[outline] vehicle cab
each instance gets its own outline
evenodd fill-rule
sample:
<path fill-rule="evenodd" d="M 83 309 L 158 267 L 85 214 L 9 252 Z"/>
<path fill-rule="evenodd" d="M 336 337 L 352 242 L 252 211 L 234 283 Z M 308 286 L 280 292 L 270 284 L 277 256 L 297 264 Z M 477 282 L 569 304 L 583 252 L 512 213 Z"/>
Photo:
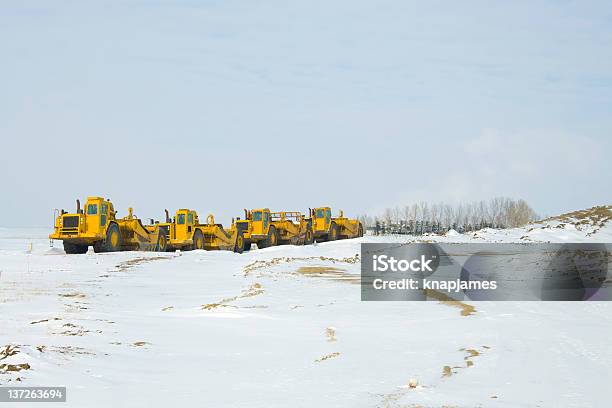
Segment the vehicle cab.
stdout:
<path fill-rule="evenodd" d="M 186 209 L 178 209 L 175 215 L 174 224 L 174 230 L 173 239 L 182 242 L 190 240 L 193 238 L 194 230 L 195 227 L 198 223 L 198 217 L 196 212 L 192 210 Z"/>
<path fill-rule="evenodd" d="M 331 207 L 320 207 L 312 209 L 312 220 L 313 230 L 315 234 L 320 233 L 327 233 L 329 230 L 331 222 Z"/>
<path fill-rule="evenodd" d="M 255 209 L 249 212 L 250 228 L 250 236 L 253 238 L 263 238 L 267 237 L 270 224 L 271 220 L 270 211 L 267 207 L 263 209 Z"/>
<path fill-rule="evenodd" d="M 78 199 L 76 213 L 67 213 L 62 209 L 55 220 L 54 231 L 49 237 L 51 239 L 67 239 L 72 238 L 85 240 L 105 238 L 106 230 L 110 221 L 115 219 L 115 212 L 111 202 L 101 197 L 88 197 L 85 205 L 82 210 Z"/>

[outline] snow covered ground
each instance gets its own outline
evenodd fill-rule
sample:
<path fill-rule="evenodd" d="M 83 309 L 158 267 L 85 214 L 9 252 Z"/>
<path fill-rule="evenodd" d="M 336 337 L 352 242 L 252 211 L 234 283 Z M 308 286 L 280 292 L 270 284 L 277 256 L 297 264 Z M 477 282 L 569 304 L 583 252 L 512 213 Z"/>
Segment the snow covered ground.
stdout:
<path fill-rule="evenodd" d="M 58 242 L 50 249 L 46 229 L 0 229 L 0 368 L 0 385 L 68 386 L 66 407 L 138 407 L 193 406 L 242 407 L 600 407 L 609 405 L 608 387 L 612 376 L 612 302 L 474 302 L 469 305 L 437 302 L 360 302 L 358 244 L 365 242 L 408 241 L 413 237 L 367 237 L 303 247 L 285 246 L 252 251 L 241 255 L 229 252 L 131 253 L 65 255 Z M 420 239 L 447 242 L 473 241 L 482 242 L 612 242 L 612 225 L 608 219 L 593 221 L 553 219 L 516 230 L 486 230 L 467 235 L 428 236 Z"/>

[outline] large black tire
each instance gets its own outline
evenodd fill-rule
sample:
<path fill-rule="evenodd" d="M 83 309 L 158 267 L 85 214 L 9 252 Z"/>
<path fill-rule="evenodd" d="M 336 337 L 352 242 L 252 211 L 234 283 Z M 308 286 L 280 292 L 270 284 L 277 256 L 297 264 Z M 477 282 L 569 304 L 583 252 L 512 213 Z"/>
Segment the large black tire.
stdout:
<path fill-rule="evenodd" d="M 274 226 L 270 226 L 267 238 L 258 242 L 257 245 L 259 249 L 268 248 L 266 247 L 274 246 L 278 245 L 278 232 L 277 232 L 275 227 Z"/>
<path fill-rule="evenodd" d="M 242 231 L 241 231 L 237 233 L 236 241 L 234 249 L 234 252 L 239 253 L 241 254 L 244 250 L 245 244 L 245 240 Z"/>
<path fill-rule="evenodd" d="M 72 242 L 63 241 L 63 245 L 65 253 L 68 254 L 82 254 L 86 253 L 88 249 L 88 245 L 82 245 L 71 243 Z"/>
<path fill-rule="evenodd" d="M 250 251 L 252 243 L 250 239 L 244 239 L 244 251 Z"/>
<path fill-rule="evenodd" d="M 313 243 L 314 241 L 314 236 L 313 232 L 311 228 L 307 228 L 305 235 L 304 244 L 305 245 L 309 245 Z"/>
<path fill-rule="evenodd" d="M 159 230 L 158 241 L 156 246 L 156 250 L 159 252 L 166 252 L 168 248 L 168 243 L 167 238 L 165 232 L 165 230 L 161 229 Z"/>
<path fill-rule="evenodd" d="M 99 241 L 94 244 L 94 250 L 96 253 L 105 252 L 115 252 L 120 250 L 121 246 L 121 234 L 118 225 L 112 222 L 107 229 L 106 238 L 104 241 Z"/>
<path fill-rule="evenodd" d="M 333 221 L 330 226 L 330 229 L 328 235 L 328 241 L 334 241 L 338 239 L 338 228 L 337 226 Z"/>
<path fill-rule="evenodd" d="M 202 233 L 201 230 L 197 229 L 194 234 L 193 239 L 193 248 L 194 250 L 199 249 L 204 249 L 204 238 Z"/>
<path fill-rule="evenodd" d="M 361 223 L 359 223 L 358 232 L 358 237 L 363 237 L 364 233 L 363 232 L 363 227 Z"/>

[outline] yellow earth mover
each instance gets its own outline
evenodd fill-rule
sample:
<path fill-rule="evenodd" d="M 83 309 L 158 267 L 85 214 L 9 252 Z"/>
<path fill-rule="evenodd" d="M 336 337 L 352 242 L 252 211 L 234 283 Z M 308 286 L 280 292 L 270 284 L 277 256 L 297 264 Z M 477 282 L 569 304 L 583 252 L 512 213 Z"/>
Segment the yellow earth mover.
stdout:
<path fill-rule="evenodd" d="M 89 245 L 93 246 L 95 252 L 110 252 L 126 250 L 165 251 L 167 246 L 166 235 L 160 229 L 158 224 L 145 227 L 139 219 L 133 215 L 132 208 L 129 208 L 128 216 L 120 219 L 116 219 L 116 212 L 111 202 L 100 197 L 88 197 L 84 210 L 80 208 L 80 201 L 77 200 L 76 213 L 68 213 L 62 210 L 57 215 L 55 219 L 54 232 L 48 236 L 53 240 L 62 240 L 65 252 L 69 254 L 82 254 L 87 252 Z"/>
<path fill-rule="evenodd" d="M 339 217 L 332 217 L 330 207 L 319 207 L 310 210 L 314 235 L 317 242 L 332 241 L 339 239 L 354 238 L 363 236 L 363 226 L 358 220 L 345 218 L 341 209 Z"/>
<path fill-rule="evenodd" d="M 221 224 L 216 224 L 212 214 L 208 215 L 207 220 L 205 224 L 200 224 L 198 216 L 196 211 L 187 209 L 179 209 L 176 213 L 174 219 L 171 220 L 166 209 L 166 223 L 159 224 L 161 228 L 165 230 L 169 249 L 174 250 L 178 249 L 185 250 L 195 249 L 218 250 L 232 250 L 235 252 L 242 253 L 245 246 L 245 241 L 242 229 L 243 227 L 232 224 L 230 228 L 226 230 Z"/>
<path fill-rule="evenodd" d="M 244 210 L 245 214 L 245 220 L 236 220 L 236 225 L 241 226 L 242 228 L 245 240 L 245 249 L 249 250 L 252 243 L 256 243 L 259 248 L 264 248 L 281 244 L 291 244 L 298 245 L 311 244 L 314 238 L 311 221 L 302 214 L 298 212 L 272 212 L 267 208 L 262 209 Z"/>
<path fill-rule="evenodd" d="M 306 218 L 304 215 L 299 212 L 270 212 L 271 226 L 275 228 L 278 233 L 278 240 L 279 244 L 307 245 L 314 243 L 314 237 L 311 220 Z"/>

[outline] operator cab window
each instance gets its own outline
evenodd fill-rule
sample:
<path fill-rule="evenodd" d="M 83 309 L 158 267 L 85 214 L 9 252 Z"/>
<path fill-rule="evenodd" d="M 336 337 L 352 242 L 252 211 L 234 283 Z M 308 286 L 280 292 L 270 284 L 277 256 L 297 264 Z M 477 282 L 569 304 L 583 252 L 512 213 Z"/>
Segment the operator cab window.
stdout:
<path fill-rule="evenodd" d="M 100 211 L 101 215 L 100 220 L 100 225 L 102 226 L 106 225 L 107 219 L 108 207 L 107 203 L 103 202 L 102 204 L 101 202 Z"/>
<path fill-rule="evenodd" d="M 316 217 L 319 218 L 324 218 L 325 214 L 324 215 L 324 210 L 322 209 L 318 209 L 316 213 Z"/>
<path fill-rule="evenodd" d="M 188 224 L 191 224 L 189 225 L 193 224 L 193 215 L 194 214 L 190 213 L 188 215 Z"/>
<path fill-rule="evenodd" d="M 89 204 L 87 208 L 87 214 L 90 215 L 96 215 L 97 213 L 97 204 Z"/>
<path fill-rule="evenodd" d="M 260 211 L 258 211 L 253 213 L 253 221 L 261 221 L 262 219 L 262 212 Z"/>
<path fill-rule="evenodd" d="M 181 213 L 182 214 L 178 214 L 177 219 L 177 224 L 181 225 L 185 224 L 185 214 Z"/>

